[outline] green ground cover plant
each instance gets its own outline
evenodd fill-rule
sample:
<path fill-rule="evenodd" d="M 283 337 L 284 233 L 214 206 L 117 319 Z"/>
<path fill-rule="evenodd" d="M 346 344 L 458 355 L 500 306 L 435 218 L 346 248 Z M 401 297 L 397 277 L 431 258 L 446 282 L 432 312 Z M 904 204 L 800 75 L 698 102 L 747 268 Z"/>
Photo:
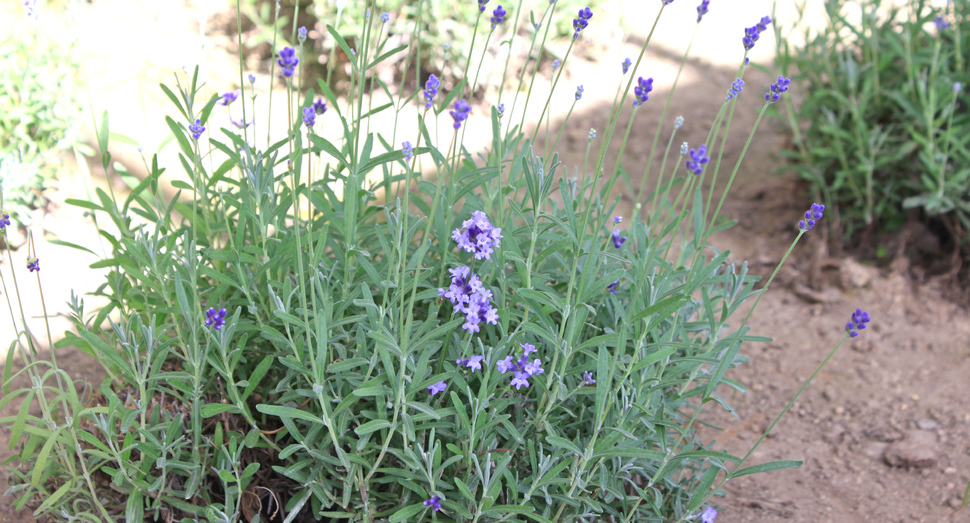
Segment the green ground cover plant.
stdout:
<path fill-rule="evenodd" d="M 301 85 L 307 30 L 292 26 L 296 47 L 277 48 L 270 78 L 286 91 L 287 135 L 257 142 L 245 114 L 255 76 L 238 77 L 242 90 L 205 88 L 198 68 L 161 87 L 174 105 L 168 124 L 189 182 L 172 181 L 189 199 L 167 199 L 159 189 L 166 169 L 153 157 L 150 174 L 125 197 L 98 189 L 96 201 L 69 201 L 94 213 L 110 249 L 95 266 L 111 270 L 98 292 L 110 305 L 90 314 L 80 296 L 71 302 L 76 331 L 55 344 L 48 328 L 44 358 L 17 299 L 10 303 L 11 319 L 22 331 L 7 356 L 2 404 L 20 401 L 19 415 L 2 419 L 18 452 L 9 492 L 37 515 L 64 521 L 316 521 L 417 522 L 714 521 L 723 483 L 740 476 L 796 467 L 801 461 L 748 462 L 756 448 L 839 347 L 867 327 L 869 315 L 857 308 L 840 341 L 745 456 L 734 456 L 701 439 L 696 429 L 704 406 L 732 409 L 719 391 L 745 388 L 727 375 L 742 362 L 745 343 L 768 340 L 746 327 L 779 268 L 757 291 L 746 265 L 727 264 L 728 254 L 708 246 L 710 235 L 733 225 L 718 216 L 740 164 L 720 161 L 738 95 L 763 95 L 742 81 L 749 52 L 772 21 L 767 16 L 738 31 L 739 68 L 703 144 L 674 146 L 683 118 L 668 118 L 662 170 L 642 174 L 654 189 L 639 191 L 640 216 L 617 217 L 612 190 L 618 183 L 634 187 L 620 160 L 639 107 L 652 102 L 653 78 L 635 77 L 650 38 L 635 59 L 615 60 L 620 92 L 605 129 L 589 131 L 585 163 L 576 177 L 566 176 L 554 147 L 540 151 L 516 104 L 539 104 L 547 114 L 550 99 L 529 100 L 537 72 L 529 70 L 527 89 L 499 88 L 497 98 L 474 106 L 466 100 L 480 79 L 472 69 L 449 91 L 432 75 L 408 89 L 395 90 L 370 75 L 378 64 L 394 60 L 405 70 L 420 53 L 421 41 L 389 49 L 384 26 L 392 17 L 373 2 L 354 49 L 334 26 L 326 28 L 354 68 L 348 97 L 336 97 L 326 82 Z M 590 7 L 563 13 L 556 2 L 540 2 L 533 22 L 524 0 L 503 7 L 480 0 L 478 13 L 467 20 L 483 39 L 499 26 L 538 25 L 539 31 L 510 30 L 540 53 L 553 20 L 570 18 L 576 42 L 596 19 Z M 109 375 L 90 402 L 57 362 L 54 347 L 76 347 L 101 362 Z M 369 119 L 385 111 L 417 118 L 419 135 L 366 131 Z M 491 129 L 491 147 L 479 154 L 463 145 L 469 126 Z M 238 126 L 218 128 L 213 112 L 236 103 L 244 117 Z M 785 96 L 790 80 L 781 76 L 765 90 L 762 113 Z M 791 248 L 823 218 L 824 205 L 811 205 Z M 97 129 L 102 166 L 110 166 L 108 112 Z M 17 271 L 1 275 L 5 293 L 33 292 Z M 41 254 L 31 250 L 27 268 L 42 296 Z M 604 170 L 611 140 L 621 140 L 616 169 Z M 708 189 L 723 168 L 730 181 L 720 196 Z M 391 101 L 374 106 L 364 85 L 373 85 Z M 712 23 L 703 0 L 691 24 Z M 342 130 L 335 142 L 316 132 L 325 124 Z M 10 391 L 11 379 L 29 376 L 30 387 Z M 553 79 L 555 88 L 569 64 L 567 51 Z M 735 313 L 751 299 L 753 307 L 742 317 Z M 621 117 L 624 104 L 633 104 L 632 117 Z M 669 0 L 659 4 L 656 27 Z"/>
<path fill-rule="evenodd" d="M 942 10 L 922 0 L 884 9 L 882 0 L 825 1 L 830 24 L 817 34 L 807 34 L 805 47 L 791 48 L 782 37 L 777 65 L 798 85 L 805 98 L 796 103 L 790 100 L 785 103 L 795 150 L 789 152 L 799 173 L 831 210 L 837 238 L 846 240 L 897 229 L 913 218 L 940 224 L 966 261 L 970 226 L 970 152 L 967 131 L 970 119 L 966 110 L 970 60 L 970 6 L 966 0 L 949 1 Z"/>

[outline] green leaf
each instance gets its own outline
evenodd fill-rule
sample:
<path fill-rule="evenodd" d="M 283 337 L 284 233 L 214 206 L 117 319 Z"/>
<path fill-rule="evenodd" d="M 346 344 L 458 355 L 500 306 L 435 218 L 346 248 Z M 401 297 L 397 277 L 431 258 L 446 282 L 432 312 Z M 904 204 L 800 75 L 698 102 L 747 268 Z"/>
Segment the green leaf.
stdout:
<path fill-rule="evenodd" d="M 201 412 L 203 419 L 211 418 L 212 417 L 225 412 L 240 413 L 240 409 L 235 405 L 231 404 L 207 404 L 202 408 Z"/>
<path fill-rule="evenodd" d="M 354 429 L 354 431 L 357 435 L 361 437 L 379 430 L 390 427 L 392 425 L 386 420 L 373 420 L 369 422 Z"/>
<path fill-rule="evenodd" d="M 665 456 L 664 452 L 654 450 L 635 448 L 626 448 L 616 447 L 594 453 L 594 459 L 602 457 L 608 458 L 613 457 L 629 458 L 662 460 Z"/>
<path fill-rule="evenodd" d="M 144 521 L 144 510 L 143 495 L 140 490 L 134 489 L 129 495 L 126 505 L 126 521 L 131 522 L 140 522 Z"/>
<path fill-rule="evenodd" d="M 564 438 L 550 435 L 546 437 L 546 441 L 554 446 L 559 448 L 563 448 L 571 452 L 582 456 L 584 453 L 575 444 L 568 440 Z"/>
<path fill-rule="evenodd" d="M 803 461 L 789 460 L 783 460 L 779 461 L 773 461 L 749 467 L 732 472 L 730 476 L 732 479 L 746 475 L 773 471 L 799 467 L 803 464 Z"/>
<path fill-rule="evenodd" d="M 314 423 L 324 424 L 324 421 L 320 418 L 309 413 L 290 407 L 261 404 L 257 404 L 256 409 L 260 412 L 276 416 L 281 418 L 300 419 Z"/>
<path fill-rule="evenodd" d="M 389 523 L 398 523 L 409 520 L 426 508 L 422 503 L 415 503 L 396 512 L 388 519 Z"/>

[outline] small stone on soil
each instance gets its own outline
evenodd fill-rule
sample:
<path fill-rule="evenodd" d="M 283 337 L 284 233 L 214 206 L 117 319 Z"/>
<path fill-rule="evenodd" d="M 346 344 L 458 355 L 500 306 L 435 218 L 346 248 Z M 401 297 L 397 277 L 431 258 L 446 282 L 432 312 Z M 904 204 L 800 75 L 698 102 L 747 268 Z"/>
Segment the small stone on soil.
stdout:
<path fill-rule="evenodd" d="M 938 423 L 932 420 L 926 419 L 922 419 L 916 422 L 917 426 L 920 430 L 931 431 L 935 430 L 939 427 Z"/>
<path fill-rule="evenodd" d="M 935 467 L 939 460 L 939 453 L 936 435 L 923 431 L 907 431 L 903 440 L 890 444 L 883 453 L 883 459 L 888 465 L 896 467 L 928 469 Z"/>

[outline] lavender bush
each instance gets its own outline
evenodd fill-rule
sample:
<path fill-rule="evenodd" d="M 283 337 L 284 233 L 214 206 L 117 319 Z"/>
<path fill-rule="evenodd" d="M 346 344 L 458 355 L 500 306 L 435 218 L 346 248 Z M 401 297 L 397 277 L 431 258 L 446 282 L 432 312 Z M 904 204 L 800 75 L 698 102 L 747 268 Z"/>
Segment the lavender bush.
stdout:
<path fill-rule="evenodd" d="M 167 200 L 157 189 L 164 171 L 154 159 L 150 175 L 125 198 L 99 190 L 97 201 L 72 201 L 117 227 L 110 254 L 95 265 L 112 270 L 98 293 L 111 303 L 92 319 L 78 297 L 71 303 L 77 332 L 61 341 L 95 356 L 109 372 L 94 407 L 81 403 L 72 379 L 51 359 L 41 359 L 29 332 L 17 340 L 32 386 L 3 397 L 26 405 L 9 423 L 20 462 L 11 479 L 18 507 L 31 506 L 37 515 L 65 521 L 275 521 L 344 520 L 374 522 L 503 521 L 712 522 L 721 485 L 734 477 L 798 466 L 797 460 L 756 464 L 716 449 L 694 430 L 703 406 L 714 403 L 731 410 L 719 390 L 744 387 L 727 377 L 745 342 L 769 340 L 749 333 L 747 323 L 771 282 L 756 292 L 746 267 L 726 263 L 728 254 L 707 246 L 708 236 L 728 225 L 717 219 L 726 191 L 715 207 L 703 181 L 719 173 L 725 136 L 746 67 L 742 65 L 705 144 L 683 149 L 671 168 L 643 175 L 656 189 L 638 194 L 638 213 L 623 221 L 609 197 L 620 172 L 603 170 L 608 148 L 593 149 L 597 133 L 591 130 L 581 177 L 564 177 L 557 155 L 536 151 L 515 104 L 550 104 L 503 93 L 481 105 L 468 102 L 473 70 L 450 92 L 433 77 L 390 93 L 392 103 L 372 110 L 363 91 L 377 64 L 392 61 L 406 68 L 417 52 L 405 46 L 387 49 L 383 15 L 367 17 L 353 51 L 340 31 L 329 32 L 352 65 L 355 90 L 339 99 L 326 83 L 300 85 L 303 45 L 279 48 L 272 70 L 286 90 L 289 133 L 264 147 L 250 135 L 242 70 L 239 97 L 205 90 L 196 71 L 164 89 L 176 108 L 167 120 L 191 183 L 172 182 L 194 196 L 189 201 Z M 484 33 L 509 23 L 538 50 L 551 22 L 571 17 L 576 39 L 586 38 L 598 19 L 589 7 L 570 14 L 545 1 L 535 22 L 526 19 L 523 2 L 481 11 L 468 22 Z M 653 79 L 624 74 L 603 141 L 616 140 L 622 105 L 635 105 L 622 144 L 642 103 L 650 103 Z M 419 134 L 367 133 L 369 118 L 383 110 L 416 115 Z M 468 127 L 491 127 L 493 147 L 478 157 L 461 143 Z M 239 101 L 244 125 L 220 127 L 212 109 Z M 740 63 L 770 19 L 737 33 Z M 843 341 L 863 330 L 870 317 L 860 310 L 851 316 Z M 109 165 L 107 114 L 97 130 L 105 169 Z M 765 91 L 765 108 L 788 88 L 782 77 Z M 825 211 L 814 205 L 799 228 L 800 239 Z M 316 132 L 327 124 L 343 130 L 334 142 Z M 676 118 L 663 155 L 666 160 L 683 119 Z M 39 254 L 31 251 L 30 270 L 41 284 Z M 649 37 L 635 62 L 623 61 L 623 73 L 639 68 Z M 757 300 L 743 320 L 733 315 L 744 301 Z M 4 383 L 9 385 L 14 351 L 9 352 Z M 555 86 L 568 63 L 568 50 L 554 78 Z M 439 118 L 447 132 L 430 133 Z M 437 179 L 424 180 L 418 162 Z"/>

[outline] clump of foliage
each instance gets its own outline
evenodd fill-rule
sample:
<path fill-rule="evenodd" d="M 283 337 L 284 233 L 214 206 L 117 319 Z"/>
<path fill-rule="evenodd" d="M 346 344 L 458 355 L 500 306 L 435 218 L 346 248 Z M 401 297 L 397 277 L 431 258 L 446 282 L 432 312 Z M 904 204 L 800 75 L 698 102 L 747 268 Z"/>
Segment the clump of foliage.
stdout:
<path fill-rule="evenodd" d="M 95 356 L 109 374 L 92 401 L 84 401 L 52 350 L 46 360 L 26 327 L 7 357 L 2 404 L 21 400 L 19 415 L 8 419 L 19 464 L 10 479 L 17 506 L 62 521 L 312 521 L 419 522 L 714 521 L 712 499 L 731 478 L 799 466 L 799 461 L 747 463 L 773 424 L 745 457 L 734 456 L 701 439 L 695 427 L 706 405 L 732 410 L 720 391 L 745 388 L 728 377 L 746 342 L 769 340 L 749 334 L 748 322 L 771 283 L 753 291 L 754 277 L 707 243 L 710 235 L 732 224 L 717 220 L 727 192 L 714 202 L 714 182 L 737 97 L 743 95 L 747 54 L 771 20 L 738 31 L 739 71 L 703 145 L 672 147 L 683 118 L 673 119 L 660 172 L 644 172 L 655 188 L 636 192 L 619 154 L 606 171 L 607 146 L 596 152 L 597 132 L 590 131 L 580 176 L 567 177 L 554 145 L 540 152 L 516 108 L 519 88 L 483 106 L 467 102 L 479 78 L 465 75 L 452 90 L 429 78 L 419 96 L 381 86 L 389 101 L 372 109 L 368 80 L 379 63 L 412 60 L 407 45 L 389 49 L 382 27 L 391 16 L 374 13 L 353 50 L 335 27 L 327 29 L 354 68 L 354 89 L 342 99 L 325 83 L 300 85 L 307 31 L 294 29 L 299 45 L 280 49 L 272 69 L 285 82 L 287 135 L 258 142 L 246 116 L 248 91 L 206 92 L 196 71 L 162 88 L 176 107 L 167 120 L 189 182 L 172 182 L 192 198 L 167 200 L 159 189 L 165 169 L 153 158 L 150 175 L 124 198 L 98 189 L 96 201 L 70 201 L 111 223 L 110 253 L 94 265 L 111 271 L 96 293 L 110 303 L 91 317 L 78 297 L 71 304 L 77 332 L 58 342 Z M 654 79 L 625 74 L 642 64 L 649 37 L 636 60 L 614 69 L 621 91 L 598 140 L 627 139 L 640 107 L 651 102 Z M 571 18 L 574 42 L 596 27 L 591 8 L 563 14 L 550 2 L 536 20 L 541 26 L 563 16 Z M 418 133 L 402 137 L 394 127 L 367 132 L 370 117 L 385 110 L 416 119 Z M 643 211 L 623 221 L 610 192 L 621 178 Z M 491 130 L 491 147 L 477 155 L 464 146 L 464 131 L 473 125 Z M 474 19 L 484 33 L 514 19 L 499 7 Z M 763 114 L 789 90 L 787 78 L 765 87 Z M 799 224 L 796 242 L 823 218 L 824 205 L 813 205 Z M 238 125 L 222 127 L 214 109 L 237 104 L 243 117 Z M 858 309 L 845 327 L 844 341 L 864 330 L 870 317 Z M 103 168 L 109 167 L 107 111 L 97 130 Z M 41 282 L 39 253 L 31 252 L 27 268 Z M 23 374 L 31 385 L 11 392 L 10 382 Z M 756 302 L 740 320 L 735 312 L 752 297 Z M 25 366 L 12 376 L 15 353 Z M 553 84 L 569 64 L 567 50 Z M 419 167 L 438 175 L 430 182 Z M 538 102 L 548 112 L 551 96 Z"/>
<path fill-rule="evenodd" d="M 968 110 L 970 82 L 970 6 L 966 0 L 956 0 L 939 9 L 922 0 L 883 9 L 882 0 L 825 1 L 830 24 L 817 34 L 807 34 L 805 47 L 792 48 L 779 37 L 783 50 L 778 55 L 778 66 L 789 69 L 804 98 L 788 105 L 794 149 L 790 154 L 799 173 L 832 210 L 837 237 L 846 241 L 881 231 L 899 229 L 914 213 L 920 220 L 941 222 L 955 245 L 963 246 L 965 257 L 970 228 L 970 114 Z"/>

